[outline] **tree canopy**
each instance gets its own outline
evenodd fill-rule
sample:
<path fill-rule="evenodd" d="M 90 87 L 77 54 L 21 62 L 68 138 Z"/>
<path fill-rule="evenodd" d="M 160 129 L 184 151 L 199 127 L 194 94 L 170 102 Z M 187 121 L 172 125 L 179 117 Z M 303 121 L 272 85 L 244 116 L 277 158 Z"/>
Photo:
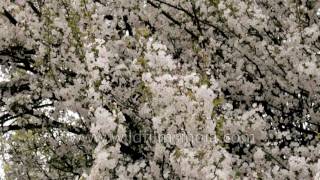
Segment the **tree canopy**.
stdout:
<path fill-rule="evenodd" d="M 2 0 L 0 4 L 0 95 L 0 147 L 6 179 L 218 179 L 320 179 L 320 33 L 319 29 L 320 3 L 316 0 L 96 0 Z"/>

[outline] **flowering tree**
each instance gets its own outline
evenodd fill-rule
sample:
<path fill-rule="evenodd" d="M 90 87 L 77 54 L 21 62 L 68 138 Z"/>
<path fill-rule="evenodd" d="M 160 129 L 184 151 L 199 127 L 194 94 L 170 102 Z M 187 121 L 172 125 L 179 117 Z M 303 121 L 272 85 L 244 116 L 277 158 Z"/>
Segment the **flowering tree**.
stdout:
<path fill-rule="evenodd" d="M 319 63 L 320 47 L 319 14 L 320 3 L 315 0 L 251 0 L 247 1 L 235 0 L 119 0 L 19 0 L 13 1 L 3 0 L 1 4 L 0 31 L 1 98 L 0 102 L 1 146 L 5 175 L 7 179 L 205 179 L 320 179 L 320 118 L 320 84 Z"/>

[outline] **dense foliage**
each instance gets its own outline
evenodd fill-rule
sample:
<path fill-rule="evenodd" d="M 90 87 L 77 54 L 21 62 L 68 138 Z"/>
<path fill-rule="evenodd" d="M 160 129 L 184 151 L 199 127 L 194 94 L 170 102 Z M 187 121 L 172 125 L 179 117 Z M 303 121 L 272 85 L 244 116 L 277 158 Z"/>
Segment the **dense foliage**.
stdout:
<path fill-rule="evenodd" d="M 0 56 L 1 78 L 0 121 L 2 161 L 6 179 L 204 179 L 320 179 L 320 60 L 319 1 L 313 0 L 92 0 L 1 0 L 0 31 Z"/>

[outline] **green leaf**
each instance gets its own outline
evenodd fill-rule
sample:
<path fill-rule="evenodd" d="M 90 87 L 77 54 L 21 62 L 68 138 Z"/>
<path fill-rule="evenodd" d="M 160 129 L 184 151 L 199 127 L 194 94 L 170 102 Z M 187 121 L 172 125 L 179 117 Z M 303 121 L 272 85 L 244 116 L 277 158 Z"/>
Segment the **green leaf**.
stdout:
<path fill-rule="evenodd" d="M 214 99 L 213 102 L 212 102 L 214 107 L 218 107 L 219 106 L 224 102 L 224 98 L 221 97 L 221 98 Z"/>
<path fill-rule="evenodd" d="M 217 138 L 221 141 L 222 141 L 224 136 L 223 129 L 224 121 L 225 121 L 224 117 L 220 117 L 218 120 L 217 118 L 215 130 Z"/>

